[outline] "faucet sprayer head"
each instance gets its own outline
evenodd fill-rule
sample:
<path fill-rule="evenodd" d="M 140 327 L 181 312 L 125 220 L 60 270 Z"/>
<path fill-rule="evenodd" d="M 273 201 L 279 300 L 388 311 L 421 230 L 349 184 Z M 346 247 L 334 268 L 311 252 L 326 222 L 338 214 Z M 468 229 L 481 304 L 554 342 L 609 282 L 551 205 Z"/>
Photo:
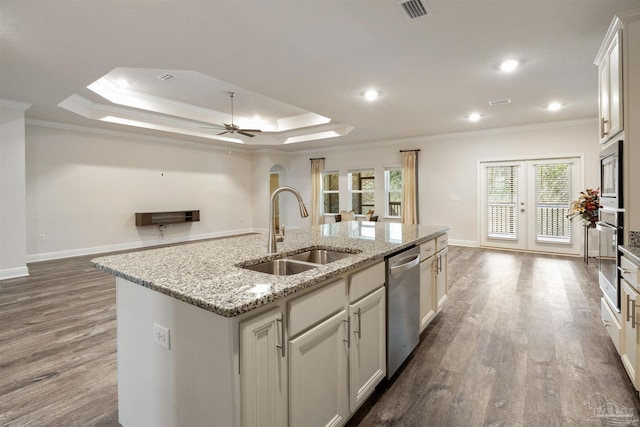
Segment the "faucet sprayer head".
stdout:
<path fill-rule="evenodd" d="M 300 213 L 302 218 L 308 217 L 308 215 L 309 215 L 306 207 L 302 201 L 301 201 L 299 205 L 300 209 Z"/>

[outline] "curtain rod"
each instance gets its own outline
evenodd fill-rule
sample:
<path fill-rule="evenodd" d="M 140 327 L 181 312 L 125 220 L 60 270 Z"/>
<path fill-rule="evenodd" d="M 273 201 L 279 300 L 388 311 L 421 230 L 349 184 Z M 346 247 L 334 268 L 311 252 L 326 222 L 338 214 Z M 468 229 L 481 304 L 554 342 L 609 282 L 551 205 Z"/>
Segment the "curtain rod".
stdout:
<path fill-rule="evenodd" d="M 316 160 L 324 160 L 325 158 L 323 157 L 321 158 L 310 158 L 311 161 Z"/>
<path fill-rule="evenodd" d="M 422 150 L 418 149 L 414 149 L 412 150 L 400 150 L 401 154 L 403 152 L 418 152 Z"/>

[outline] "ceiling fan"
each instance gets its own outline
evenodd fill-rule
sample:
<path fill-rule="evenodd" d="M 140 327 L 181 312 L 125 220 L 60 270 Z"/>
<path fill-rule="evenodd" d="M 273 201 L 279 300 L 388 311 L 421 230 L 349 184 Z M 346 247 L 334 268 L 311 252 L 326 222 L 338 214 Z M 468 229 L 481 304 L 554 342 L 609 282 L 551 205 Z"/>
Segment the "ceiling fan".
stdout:
<path fill-rule="evenodd" d="M 204 127 L 211 129 L 224 129 L 224 131 L 216 135 L 221 135 L 229 133 L 235 134 L 235 133 L 250 137 L 255 137 L 254 133 L 263 132 L 259 129 L 243 129 L 234 123 L 234 102 L 235 92 L 227 92 L 230 96 L 231 100 L 231 124 L 223 123 L 223 126 L 209 127 Z"/>

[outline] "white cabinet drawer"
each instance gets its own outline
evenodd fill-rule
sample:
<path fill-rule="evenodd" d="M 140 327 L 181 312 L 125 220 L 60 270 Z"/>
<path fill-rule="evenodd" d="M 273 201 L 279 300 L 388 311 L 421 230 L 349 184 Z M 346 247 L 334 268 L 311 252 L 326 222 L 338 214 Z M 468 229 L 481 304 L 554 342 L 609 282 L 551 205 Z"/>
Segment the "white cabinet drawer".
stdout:
<path fill-rule="evenodd" d="M 448 234 L 444 234 L 436 238 L 436 251 L 440 251 L 448 246 Z"/>
<path fill-rule="evenodd" d="M 421 261 L 423 261 L 430 257 L 434 255 L 436 251 L 436 239 L 432 239 L 420 245 L 420 253 Z"/>
<path fill-rule="evenodd" d="M 384 285 L 385 281 L 385 262 L 380 262 L 363 270 L 357 272 L 349 276 L 349 301 L 352 303 L 356 301 L 380 287 Z"/>
<path fill-rule="evenodd" d="M 601 298 L 601 315 L 602 321 L 609 335 L 613 342 L 618 354 L 620 354 L 620 350 L 621 332 L 622 327 L 615 316 L 613 312 L 608 305 L 604 298 Z"/>
<path fill-rule="evenodd" d="M 625 256 L 621 256 L 620 261 L 620 266 L 621 276 L 632 286 L 638 290 L 639 286 L 638 277 L 638 267 L 627 258 Z"/>
<path fill-rule="evenodd" d="M 292 337 L 313 325 L 318 323 L 345 308 L 345 300 L 346 292 L 344 279 L 340 279 L 323 286 L 319 289 L 308 293 L 298 298 L 292 300 L 289 304 L 289 337 Z"/>

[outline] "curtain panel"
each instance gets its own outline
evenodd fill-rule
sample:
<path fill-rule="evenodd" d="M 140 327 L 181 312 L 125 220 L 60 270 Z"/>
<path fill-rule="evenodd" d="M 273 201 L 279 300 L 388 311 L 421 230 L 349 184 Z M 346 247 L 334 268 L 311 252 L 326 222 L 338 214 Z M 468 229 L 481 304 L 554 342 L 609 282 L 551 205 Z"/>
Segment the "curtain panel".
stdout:
<path fill-rule="evenodd" d="M 418 167 L 417 151 L 402 151 L 402 173 L 403 195 L 402 223 L 407 224 L 418 224 Z"/>
<path fill-rule="evenodd" d="M 324 158 L 317 159 L 311 159 L 311 219 L 312 225 L 317 225 L 321 224 L 322 214 L 322 175 L 324 168 Z"/>

